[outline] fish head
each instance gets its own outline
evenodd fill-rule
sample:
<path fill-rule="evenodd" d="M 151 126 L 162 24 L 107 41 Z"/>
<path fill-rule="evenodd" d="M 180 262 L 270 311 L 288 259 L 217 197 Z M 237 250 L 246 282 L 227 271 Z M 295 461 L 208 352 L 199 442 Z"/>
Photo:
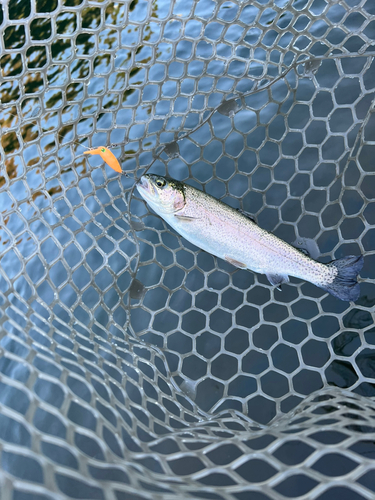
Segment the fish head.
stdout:
<path fill-rule="evenodd" d="M 185 205 L 185 187 L 183 183 L 170 178 L 154 174 L 145 174 L 140 179 L 136 186 L 139 193 L 156 213 L 163 215 L 172 214 L 182 209 Z"/>

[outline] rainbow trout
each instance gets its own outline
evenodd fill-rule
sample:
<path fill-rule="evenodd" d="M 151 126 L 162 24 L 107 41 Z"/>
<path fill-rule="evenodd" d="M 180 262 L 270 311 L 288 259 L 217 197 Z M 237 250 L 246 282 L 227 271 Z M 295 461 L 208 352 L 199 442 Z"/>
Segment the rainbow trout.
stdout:
<path fill-rule="evenodd" d="M 283 283 L 288 282 L 290 276 L 308 281 L 330 293 L 341 300 L 354 301 L 358 299 L 360 292 L 357 276 L 363 265 L 363 256 L 350 256 L 333 261 L 328 264 L 319 263 L 292 246 L 257 225 L 248 215 L 225 204 L 213 197 L 179 181 L 153 174 L 142 175 L 137 187 L 139 193 L 153 210 L 184 238 L 200 248 L 226 261 L 239 268 L 247 269 L 266 275 L 271 284 L 278 287 Z"/>

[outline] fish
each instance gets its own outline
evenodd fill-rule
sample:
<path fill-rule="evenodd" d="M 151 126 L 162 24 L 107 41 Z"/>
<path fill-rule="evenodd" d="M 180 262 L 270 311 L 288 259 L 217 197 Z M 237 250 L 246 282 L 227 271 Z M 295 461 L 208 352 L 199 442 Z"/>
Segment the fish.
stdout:
<path fill-rule="evenodd" d="M 84 154 L 94 155 L 99 154 L 103 160 L 107 163 L 107 165 L 117 172 L 120 173 L 122 172 L 122 169 L 115 155 L 107 148 L 103 146 L 98 147 L 98 148 L 85 151 L 84 150 Z"/>
<path fill-rule="evenodd" d="M 231 207 L 210 195 L 182 182 L 166 177 L 154 174 L 146 174 L 141 176 L 136 186 L 139 193 L 153 211 L 163 219 L 178 233 L 187 240 L 207 252 L 228 262 L 238 268 L 250 270 L 257 273 L 265 274 L 271 285 L 278 287 L 288 282 L 290 276 L 308 281 L 344 301 L 356 301 L 360 295 L 360 288 L 357 277 L 363 265 L 363 256 L 350 255 L 326 264 L 318 262 L 296 248 L 256 224 L 251 216 L 244 212 Z"/>

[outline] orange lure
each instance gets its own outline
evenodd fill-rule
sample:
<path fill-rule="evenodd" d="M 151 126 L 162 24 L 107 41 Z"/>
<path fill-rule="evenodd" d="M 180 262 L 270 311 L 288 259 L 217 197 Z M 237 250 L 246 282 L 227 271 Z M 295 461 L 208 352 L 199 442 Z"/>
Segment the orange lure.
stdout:
<path fill-rule="evenodd" d="M 99 154 L 103 160 L 107 163 L 108 166 L 117 172 L 121 173 L 122 169 L 119 163 L 119 162 L 115 156 L 108 148 L 101 146 L 101 147 L 91 150 L 85 151 L 84 154 L 88 154 L 92 155 Z"/>

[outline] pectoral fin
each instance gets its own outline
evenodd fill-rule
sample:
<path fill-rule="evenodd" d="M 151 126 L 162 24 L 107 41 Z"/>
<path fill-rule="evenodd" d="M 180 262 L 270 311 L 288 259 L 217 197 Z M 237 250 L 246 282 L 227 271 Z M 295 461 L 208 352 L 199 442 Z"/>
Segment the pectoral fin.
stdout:
<path fill-rule="evenodd" d="M 276 286 L 280 291 L 281 289 L 280 285 L 283 283 L 289 282 L 289 278 L 288 275 L 284 275 L 275 273 L 266 273 L 266 276 L 269 281 L 272 284 L 270 285 Z"/>
<path fill-rule="evenodd" d="M 225 260 L 234 266 L 240 268 L 247 268 L 247 265 L 243 263 L 231 258 L 227 256 L 225 256 Z"/>
<path fill-rule="evenodd" d="M 180 215 L 175 215 L 175 219 L 176 218 L 181 221 L 185 221 L 190 222 L 194 220 L 197 220 L 198 218 L 190 216 Z"/>

